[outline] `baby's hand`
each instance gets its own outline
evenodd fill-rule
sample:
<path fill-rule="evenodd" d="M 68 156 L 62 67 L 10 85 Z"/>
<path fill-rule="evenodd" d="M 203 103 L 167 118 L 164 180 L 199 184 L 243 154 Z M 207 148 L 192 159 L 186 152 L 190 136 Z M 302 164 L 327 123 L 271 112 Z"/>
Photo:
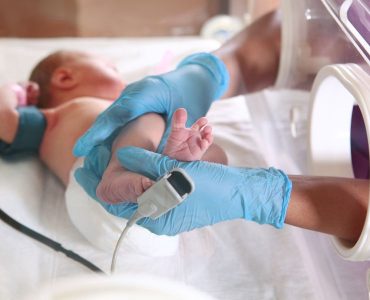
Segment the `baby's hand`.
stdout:
<path fill-rule="evenodd" d="M 176 110 L 173 116 L 171 131 L 164 149 L 163 154 L 175 159 L 182 161 L 189 161 L 200 160 L 213 141 L 212 130 L 211 126 L 207 125 L 209 121 L 204 117 L 198 119 L 190 128 L 186 128 L 187 112 L 185 109 L 181 108 Z"/>
<path fill-rule="evenodd" d="M 38 98 L 40 93 L 39 86 L 37 83 L 29 81 L 25 82 L 10 84 L 2 87 L 3 89 L 7 89 L 11 92 L 12 96 L 7 98 L 9 98 L 8 102 L 11 101 L 13 102 L 12 107 L 16 108 L 17 107 L 22 107 L 30 105 L 36 105 L 38 102 Z"/>

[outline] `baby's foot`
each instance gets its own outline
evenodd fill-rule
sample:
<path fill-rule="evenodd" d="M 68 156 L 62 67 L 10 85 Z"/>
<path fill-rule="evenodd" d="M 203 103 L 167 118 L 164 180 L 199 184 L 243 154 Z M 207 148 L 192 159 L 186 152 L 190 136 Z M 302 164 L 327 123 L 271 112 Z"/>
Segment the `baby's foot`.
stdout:
<path fill-rule="evenodd" d="M 187 114 L 186 109 L 178 109 L 174 114 L 172 124 L 171 132 L 164 150 L 163 154 L 170 156 L 172 158 L 184 161 L 200 160 L 213 141 L 212 130 L 206 118 L 201 118 L 194 123 L 191 128 L 186 128 Z M 98 186 L 96 191 L 97 197 L 101 200 L 112 204 L 124 201 L 136 201 L 141 194 L 154 183 L 146 177 L 124 170 L 115 156 L 115 151 L 118 146 L 123 146 L 119 144 L 120 139 L 124 139 L 124 136 L 119 136 L 114 145 L 113 157 L 104 173 L 101 181 Z"/>
<path fill-rule="evenodd" d="M 208 121 L 205 117 L 198 119 L 190 128 L 186 128 L 187 112 L 185 109 L 181 108 L 175 111 L 172 122 L 172 126 L 170 134 L 163 152 L 163 154 L 175 159 L 182 161 L 189 161 L 200 160 L 209 147 L 212 143 L 213 139 L 211 126 L 207 125 Z"/>
<path fill-rule="evenodd" d="M 105 202 L 112 204 L 119 203 L 123 201 L 136 201 L 139 196 L 147 189 L 152 185 L 152 182 L 147 178 L 138 174 L 133 173 L 123 169 L 116 161 L 115 162 L 111 162 L 104 174 L 102 179 L 97 187 L 96 194 L 99 199 Z M 117 165 L 113 170 L 112 165 Z"/>

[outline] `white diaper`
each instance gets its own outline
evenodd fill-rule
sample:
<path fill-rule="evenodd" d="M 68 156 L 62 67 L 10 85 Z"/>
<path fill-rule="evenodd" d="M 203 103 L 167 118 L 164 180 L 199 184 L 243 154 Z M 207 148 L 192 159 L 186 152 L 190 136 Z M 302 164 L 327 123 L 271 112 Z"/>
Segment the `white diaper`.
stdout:
<path fill-rule="evenodd" d="M 94 246 L 105 251 L 112 253 L 120 235 L 127 221 L 127 220 L 111 215 L 96 201 L 87 195 L 83 189 L 76 181 L 73 174 L 75 170 L 83 164 L 83 159 L 78 159 L 71 171 L 69 183 L 65 194 L 67 210 L 72 222 L 84 237 Z M 169 256 L 174 254 L 177 250 L 179 240 L 177 236 L 172 237 L 166 236 L 159 236 L 152 233 L 146 229 L 137 225 L 133 225 L 122 244 L 122 250 L 131 251 L 156 257 L 161 256 Z"/>

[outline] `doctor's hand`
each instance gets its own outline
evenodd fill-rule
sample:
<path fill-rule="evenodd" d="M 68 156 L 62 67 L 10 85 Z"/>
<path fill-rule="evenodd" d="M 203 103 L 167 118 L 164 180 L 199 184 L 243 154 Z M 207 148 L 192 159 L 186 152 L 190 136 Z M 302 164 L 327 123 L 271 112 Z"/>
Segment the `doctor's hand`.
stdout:
<path fill-rule="evenodd" d="M 290 197 L 291 183 L 287 176 L 281 171 L 273 168 L 265 169 L 236 168 L 202 161 L 186 162 L 180 162 L 165 156 L 134 147 L 129 147 L 118 150 L 117 155 L 120 162 L 125 169 L 141 174 L 151 179 L 156 180 L 170 171 L 174 168 L 183 168 L 193 180 L 195 185 L 195 190 L 185 201 L 155 221 L 148 218 L 143 219 L 137 223 L 157 234 L 174 235 L 183 232 L 228 220 L 243 219 L 254 221 L 261 224 L 269 224 L 279 228 L 283 226 Z M 102 203 L 106 210 L 116 216 L 128 218 L 133 214 L 138 205 L 131 203 L 122 203 L 114 205 Z"/>
<path fill-rule="evenodd" d="M 226 67 L 222 61 L 212 54 L 206 53 L 199 53 L 188 56 L 177 66 L 176 70 L 162 75 L 146 77 L 142 80 L 133 83 L 127 86 L 117 100 L 105 111 L 99 116 L 91 128 L 79 139 L 74 148 L 74 155 L 79 156 L 86 156 L 96 146 L 102 144 L 119 129 L 126 125 L 127 123 L 144 114 L 149 113 L 157 113 L 164 116 L 167 122 L 167 129 L 164 136 L 167 137 L 171 118 L 173 114 L 178 108 L 182 107 L 187 110 L 189 115 L 188 124 L 193 124 L 196 120 L 205 115 L 208 111 L 210 106 L 214 100 L 219 99 L 228 87 L 229 77 Z M 159 149 L 163 149 L 164 141 L 162 141 Z"/>
<path fill-rule="evenodd" d="M 220 98 L 228 86 L 229 76 L 225 66 L 221 60 L 211 54 L 199 53 L 185 58 L 174 71 L 162 75 L 148 77 L 128 85 L 117 100 L 105 111 L 99 116 L 91 128 L 79 139 L 74 148 L 74 156 L 86 156 L 83 168 L 78 169 L 76 177 L 78 181 L 88 194 L 97 200 L 96 190 L 111 156 L 111 145 L 121 128 L 129 122 L 146 113 L 159 113 L 166 119 L 166 128 L 157 152 L 162 152 L 170 130 L 170 126 L 173 114 L 178 108 L 183 107 L 188 111 L 187 127 L 207 113 L 213 101 Z"/>

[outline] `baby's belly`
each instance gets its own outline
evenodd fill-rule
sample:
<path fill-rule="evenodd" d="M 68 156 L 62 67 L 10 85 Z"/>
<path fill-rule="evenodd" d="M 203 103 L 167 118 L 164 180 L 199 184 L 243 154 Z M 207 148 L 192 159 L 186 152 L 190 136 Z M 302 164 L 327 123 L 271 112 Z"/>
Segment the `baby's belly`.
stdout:
<path fill-rule="evenodd" d="M 73 100 L 55 109 L 44 111 L 47 121 L 47 127 L 40 149 L 40 156 L 42 160 L 52 172 L 56 174 L 66 186 L 68 182 L 69 173 L 76 159 L 72 153 L 74 145 L 79 137 L 85 133 L 95 120 L 98 115 L 108 107 L 112 103 L 107 101 L 87 97 Z"/>

